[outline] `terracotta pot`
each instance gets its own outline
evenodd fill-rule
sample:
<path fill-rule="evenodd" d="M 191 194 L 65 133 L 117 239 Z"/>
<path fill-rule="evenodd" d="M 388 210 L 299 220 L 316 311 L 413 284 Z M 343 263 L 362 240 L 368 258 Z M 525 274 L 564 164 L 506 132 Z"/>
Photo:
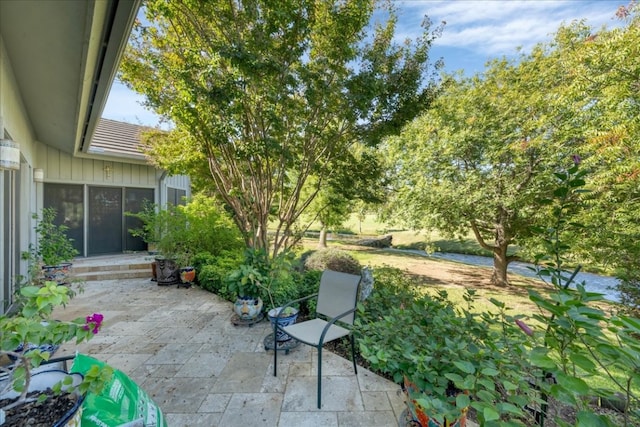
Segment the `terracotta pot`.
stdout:
<path fill-rule="evenodd" d="M 151 264 L 151 268 L 152 276 L 151 281 L 157 281 L 157 262 L 155 261 L 154 260 Z"/>
<path fill-rule="evenodd" d="M 403 391 L 405 395 L 405 404 L 407 405 L 407 409 L 406 413 L 403 413 L 407 420 L 407 425 L 412 425 L 411 422 L 415 422 L 424 427 L 466 427 L 467 409 L 463 410 L 461 416 L 453 422 L 445 422 L 444 425 L 439 422 L 428 415 L 416 400 L 415 396 L 419 396 L 422 393 L 415 384 L 405 377 Z"/>

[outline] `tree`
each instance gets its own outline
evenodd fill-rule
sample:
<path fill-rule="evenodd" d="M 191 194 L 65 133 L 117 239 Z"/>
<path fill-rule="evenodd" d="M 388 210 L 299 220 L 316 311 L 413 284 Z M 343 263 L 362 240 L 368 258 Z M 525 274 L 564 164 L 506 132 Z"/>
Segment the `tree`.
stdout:
<path fill-rule="evenodd" d="M 310 225 L 316 221 L 320 223 L 320 233 L 318 246 L 322 248 L 327 247 L 326 239 L 328 230 L 333 227 L 340 227 L 355 209 L 357 203 L 373 205 L 378 205 L 382 203 L 385 196 L 384 192 L 385 178 L 377 149 L 366 147 L 358 143 L 354 148 L 352 162 L 346 162 L 338 166 L 343 173 L 336 174 L 328 178 L 323 186 L 305 212 L 303 219 Z M 315 188 L 315 179 L 311 179 L 308 183 L 308 187 Z"/>
<path fill-rule="evenodd" d="M 507 285 L 506 267 L 515 257 L 506 255 L 509 245 L 517 243 L 524 252 L 534 253 L 539 243 L 530 231 L 550 224 L 549 207 L 537 201 L 549 198 L 554 187 L 549 186 L 552 171 L 566 169 L 574 162 L 581 162 L 589 172 L 586 176 L 589 208 L 582 211 L 577 221 L 585 226 L 574 230 L 573 261 L 605 262 L 623 267 L 637 285 L 640 280 L 639 247 L 636 243 L 639 235 L 640 181 L 640 85 L 640 27 L 637 4 L 618 10 L 627 24 L 618 28 L 595 31 L 581 21 L 560 28 L 551 44 L 536 46 L 531 53 L 511 62 L 496 60 L 490 63 L 484 73 L 470 78 L 458 77 L 450 80 L 442 95 L 429 111 L 405 129 L 400 138 L 390 138 L 389 145 L 400 182 L 395 203 L 405 219 L 417 225 L 434 227 L 451 234 L 465 234 L 471 229 L 482 247 L 494 254 L 493 283 Z"/>
<path fill-rule="evenodd" d="M 632 3 L 628 8 L 621 7 L 617 14 L 623 24 L 610 30 L 604 29 L 594 31 L 574 26 L 561 29 L 558 38 L 566 71 L 575 77 L 568 89 L 574 99 L 580 97 L 582 101 L 576 105 L 580 126 L 584 128 L 584 143 L 580 153 L 584 165 L 590 172 L 586 178 L 590 189 L 589 206 L 576 220 L 584 225 L 584 232 L 576 240 L 575 248 L 578 258 L 616 269 L 616 273 L 622 280 L 622 302 L 636 310 L 640 309 L 640 63 L 640 5 Z"/>
<path fill-rule="evenodd" d="M 433 36 L 429 34 L 429 22 L 425 21 L 423 37 L 399 45 L 393 42 L 396 19 L 394 11 L 389 8 L 388 21 L 375 27 L 372 35 L 366 31 L 374 10 L 374 0 L 324 1 L 285 1 L 253 0 L 212 1 L 184 0 L 179 1 L 151 0 L 145 4 L 146 19 L 153 24 L 136 23 L 130 47 L 123 58 L 121 80 L 145 97 L 147 105 L 177 126 L 171 134 L 149 138 L 149 152 L 155 164 L 171 172 L 194 173 L 200 184 L 214 187 L 218 197 L 232 210 L 234 220 L 249 247 L 271 251 L 273 256 L 291 246 L 299 237 L 292 228 L 327 180 L 344 172 L 339 166 L 353 159 L 351 148 L 357 142 L 373 145 L 382 137 L 398 129 L 427 105 L 435 86 L 424 79 L 429 65 L 428 52 Z M 308 192 L 302 193 L 312 175 L 317 178 Z M 267 233 L 267 226 L 272 224 L 273 234 L 271 246 Z"/>
<path fill-rule="evenodd" d="M 396 177 L 392 210 L 402 219 L 417 228 L 434 228 L 451 235 L 465 235 L 471 230 L 480 245 L 492 253 L 494 259 L 493 284 L 508 285 L 507 266 L 516 257 L 508 254 L 509 245 L 526 242 L 531 232 L 531 225 L 538 223 L 547 213 L 536 201 L 551 189 L 552 171 L 568 165 L 579 141 L 580 130 L 572 126 L 573 110 L 562 96 L 562 82 L 566 78 L 555 51 L 548 46 L 538 45 L 530 55 L 522 55 L 517 61 L 495 60 L 489 63 L 485 72 L 469 78 L 457 75 L 448 80 L 441 94 L 428 111 L 405 128 L 399 137 L 391 137 L 387 141 L 392 170 Z"/>

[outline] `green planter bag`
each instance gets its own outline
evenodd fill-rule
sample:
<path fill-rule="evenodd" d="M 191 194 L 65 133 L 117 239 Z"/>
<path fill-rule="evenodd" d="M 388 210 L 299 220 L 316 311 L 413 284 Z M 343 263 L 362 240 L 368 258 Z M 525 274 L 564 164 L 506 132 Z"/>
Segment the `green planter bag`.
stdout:
<path fill-rule="evenodd" d="M 125 425 L 132 425 L 148 427 L 168 427 L 160 409 L 137 384 L 121 371 L 113 369 L 114 373 L 111 379 L 105 386 L 99 395 L 88 393 L 83 404 L 82 427 L 113 427 Z M 108 364 L 83 354 L 77 354 L 70 371 L 85 374 L 93 366 L 97 365 L 101 368 Z"/>

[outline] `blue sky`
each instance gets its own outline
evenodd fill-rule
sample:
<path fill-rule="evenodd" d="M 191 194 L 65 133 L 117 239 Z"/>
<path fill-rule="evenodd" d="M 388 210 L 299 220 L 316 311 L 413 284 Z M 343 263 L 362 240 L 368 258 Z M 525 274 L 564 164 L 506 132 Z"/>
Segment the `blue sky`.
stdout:
<path fill-rule="evenodd" d="M 482 70 L 487 60 L 498 57 L 516 55 L 519 47 L 527 53 L 535 43 L 548 41 L 562 23 L 569 23 L 577 19 L 585 19 L 588 24 L 595 28 L 605 25 L 609 27 L 619 25 L 614 14 L 619 6 L 629 4 L 626 0 L 452 0 L 445 1 L 432 0 L 405 0 L 396 2 L 400 13 L 397 34 L 399 40 L 409 37 L 413 38 L 420 33 L 420 23 L 426 14 L 435 24 L 446 21 L 444 33 L 434 44 L 431 51 L 432 60 L 443 57 L 446 71 L 464 69 L 468 75 Z M 156 126 L 159 120 L 153 113 L 141 106 L 142 98 L 116 81 L 113 86 L 102 117 L 137 124 Z"/>

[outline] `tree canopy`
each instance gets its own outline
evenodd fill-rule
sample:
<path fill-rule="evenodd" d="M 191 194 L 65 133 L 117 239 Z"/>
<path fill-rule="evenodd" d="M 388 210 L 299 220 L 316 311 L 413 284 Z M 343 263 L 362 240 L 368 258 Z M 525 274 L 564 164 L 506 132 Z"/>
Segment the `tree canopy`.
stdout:
<path fill-rule="evenodd" d="M 355 144 L 374 145 L 382 137 L 397 130 L 426 106 L 434 93 L 434 83 L 426 80 L 429 63 L 428 50 L 435 34 L 430 33 L 429 22 L 425 20 L 423 36 L 400 45 L 394 41 L 396 17 L 392 8 L 386 12 L 387 20 L 370 27 L 376 2 L 372 0 L 327 1 L 249 0 L 219 1 L 182 0 L 178 1 L 151 0 L 145 3 L 146 22 L 138 22 L 122 64 L 121 79 L 145 98 L 148 106 L 175 124 L 175 130 L 167 135 L 157 134 L 149 139 L 149 153 L 157 165 L 171 172 L 194 174 L 200 185 L 211 187 L 229 208 L 248 246 L 272 251 L 273 256 L 297 240 L 293 227 L 328 179 L 336 180 L 361 166 L 352 149 Z M 267 234 L 268 225 L 274 232 L 271 244 Z"/>
<path fill-rule="evenodd" d="M 485 71 L 472 77 L 451 76 L 441 94 L 427 112 L 407 126 L 399 137 L 390 138 L 387 142 L 392 169 L 396 176 L 394 212 L 406 222 L 416 227 L 435 228 L 452 235 L 465 235 L 472 231 L 481 246 L 494 254 L 493 283 L 504 285 L 508 283 L 506 269 L 509 262 L 516 258 L 506 253 L 510 245 L 517 244 L 524 250 L 533 249 L 537 243 L 531 231 L 549 224 L 550 209 L 539 202 L 554 192 L 553 173 L 571 167 L 576 160 L 582 160 L 591 173 L 586 178 L 592 192 L 590 209 L 584 211 L 581 218 L 592 231 L 591 240 L 576 235 L 585 243 L 604 245 L 603 233 L 628 233 L 629 228 L 623 224 L 637 219 L 637 208 L 630 211 L 615 202 L 637 198 L 638 145 L 638 20 L 630 19 L 626 27 L 611 30 L 603 29 L 595 32 L 580 21 L 559 29 L 552 43 L 537 45 L 532 52 L 513 61 L 495 60 L 489 63 Z M 618 219 L 604 220 L 608 213 L 615 212 Z M 612 226 L 603 228 L 605 222 Z"/>

